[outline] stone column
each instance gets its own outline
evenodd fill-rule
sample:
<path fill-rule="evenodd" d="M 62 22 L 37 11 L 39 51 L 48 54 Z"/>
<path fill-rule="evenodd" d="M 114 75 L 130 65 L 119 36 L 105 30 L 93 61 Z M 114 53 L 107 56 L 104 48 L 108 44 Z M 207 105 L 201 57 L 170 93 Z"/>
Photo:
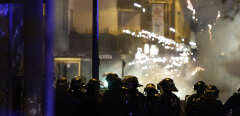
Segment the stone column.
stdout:
<path fill-rule="evenodd" d="M 43 66 L 43 40 L 42 31 L 42 27 L 43 7 L 42 9 L 43 1 L 41 0 L 25 0 L 24 9 L 24 70 L 24 115 L 27 116 L 41 116 L 42 114 L 42 94 Z"/>

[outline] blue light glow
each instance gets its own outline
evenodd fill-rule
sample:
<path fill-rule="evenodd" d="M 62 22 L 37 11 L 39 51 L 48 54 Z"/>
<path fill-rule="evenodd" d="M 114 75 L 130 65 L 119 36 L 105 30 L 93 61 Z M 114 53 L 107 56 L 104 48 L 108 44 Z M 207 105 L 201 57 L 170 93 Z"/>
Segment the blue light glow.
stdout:
<path fill-rule="evenodd" d="M 46 52 L 45 61 L 46 62 L 45 69 L 46 74 L 45 89 L 46 87 L 45 94 L 45 116 L 54 116 L 55 110 L 55 104 L 54 100 L 55 94 L 53 93 L 55 93 L 54 89 L 52 85 L 54 82 L 54 55 L 53 57 L 54 51 L 54 33 L 53 35 L 55 28 L 55 16 L 54 18 L 55 10 L 54 11 L 55 7 L 54 8 L 55 1 L 53 0 L 47 0 L 46 3 L 46 40 L 47 40 L 45 44 L 45 54 Z"/>
<path fill-rule="evenodd" d="M 8 14 L 8 4 L 0 4 L 0 16 L 7 16 Z M 5 36 L 6 34 L 6 32 L 3 32 L 0 26 L 0 37 Z M 0 39 L 1 39 L 2 38 L 0 38 Z"/>
<path fill-rule="evenodd" d="M 0 4 L 0 16 L 7 16 L 8 14 L 8 4 Z"/>

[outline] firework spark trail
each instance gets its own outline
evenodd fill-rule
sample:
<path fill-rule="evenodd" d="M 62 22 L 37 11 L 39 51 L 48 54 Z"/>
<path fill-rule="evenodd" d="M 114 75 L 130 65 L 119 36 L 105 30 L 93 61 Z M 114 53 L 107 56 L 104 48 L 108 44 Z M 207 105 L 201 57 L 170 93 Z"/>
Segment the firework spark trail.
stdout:
<path fill-rule="evenodd" d="M 142 38 L 148 40 L 153 41 L 157 40 L 158 42 L 158 44 L 160 44 L 166 49 L 174 50 L 174 48 L 177 52 L 178 51 L 190 52 L 190 49 L 183 44 L 184 45 L 179 45 L 179 43 L 177 43 L 177 42 L 173 40 L 160 35 L 155 34 L 155 33 L 144 30 L 141 31 L 137 33 L 135 32 L 131 32 L 130 30 L 126 29 L 125 28 L 122 32 L 126 34 L 128 34 L 134 37 L 138 38 Z"/>
<path fill-rule="evenodd" d="M 194 8 L 192 3 L 191 0 L 187 0 L 187 7 L 191 12 L 192 10 L 192 19 L 198 21 L 198 19 L 196 17 L 196 12 L 195 8 Z"/>
<path fill-rule="evenodd" d="M 164 55 L 160 53 L 152 55 L 151 54 L 154 50 L 155 49 L 151 50 L 151 46 L 149 45 L 143 48 L 137 48 L 137 51 L 135 55 L 135 59 L 127 65 L 128 70 L 127 70 L 126 74 L 135 75 L 139 78 L 139 82 L 144 85 L 151 82 L 152 83 L 156 84 L 162 79 L 167 77 L 172 78 L 173 78 L 178 85 L 179 88 L 181 88 L 179 93 L 175 93 L 182 99 L 184 99 L 186 94 L 191 94 L 192 91 L 188 91 L 191 89 L 192 85 L 193 84 L 189 84 L 191 80 L 194 80 L 194 77 L 197 76 L 198 72 L 203 71 L 203 69 L 198 67 L 196 67 L 192 64 L 197 60 L 190 61 L 193 54 L 190 48 L 197 45 L 193 42 L 189 42 L 190 46 L 188 46 L 182 43 L 177 43 L 177 42 L 173 40 L 160 35 L 155 34 L 155 33 L 144 30 L 143 30 L 139 32 L 133 32 L 128 29 L 126 29 L 122 32 L 133 37 L 134 38 L 143 39 L 151 41 L 156 41 L 156 44 L 158 44 L 164 48 L 166 50 L 171 50 L 177 54 L 173 55 Z M 140 88 L 140 91 L 143 91 L 142 88 Z M 145 48 L 147 49 L 149 50 L 145 50 Z M 181 81 L 184 80 L 186 81 Z"/>
<path fill-rule="evenodd" d="M 221 17 L 221 12 L 222 11 L 218 10 L 217 18 L 216 19 L 216 23 Z"/>
<path fill-rule="evenodd" d="M 166 55 L 168 56 L 155 56 L 153 57 L 148 54 L 143 53 L 143 52 L 142 48 L 138 48 L 138 50 L 136 54 L 135 53 L 135 58 L 132 62 L 128 63 L 128 68 L 127 74 L 134 75 L 138 77 L 140 83 L 144 85 L 151 83 L 157 84 L 159 81 L 166 77 L 174 79 L 175 82 L 179 88 L 180 92 L 176 93 L 181 99 L 184 99 L 187 94 L 191 94 L 191 90 L 192 84 L 189 84 L 190 81 L 193 80 L 197 73 L 201 71 L 204 71 L 204 69 L 200 67 L 194 67 L 191 62 L 188 61 L 191 60 L 187 57 L 179 56 Z M 139 88 L 140 91 L 143 91 L 143 88 Z"/>
<path fill-rule="evenodd" d="M 209 35 L 209 40 L 212 40 L 213 38 L 212 30 L 212 26 L 213 25 L 209 24 L 208 25 L 209 31 L 208 29 Z"/>
<path fill-rule="evenodd" d="M 192 73 L 193 76 L 197 74 L 196 73 L 200 72 L 201 71 L 205 71 L 205 69 L 201 67 L 196 67 L 194 71 Z"/>
<path fill-rule="evenodd" d="M 187 0 L 187 4 L 188 4 L 187 8 L 192 11 L 194 12 L 194 10 L 195 10 L 191 1 L 192 0 Z"/>

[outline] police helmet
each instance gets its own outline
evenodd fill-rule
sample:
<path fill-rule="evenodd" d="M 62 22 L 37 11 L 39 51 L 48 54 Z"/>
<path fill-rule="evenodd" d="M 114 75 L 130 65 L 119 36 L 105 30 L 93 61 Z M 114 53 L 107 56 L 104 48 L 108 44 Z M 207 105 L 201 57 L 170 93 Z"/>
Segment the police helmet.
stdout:
<path fill-rule="evenodd" d="M 86 84 L 87 89 L 98 89 L 100 86 L 100 81 L 94 78 L 91 78 L 87 84 L 87 86 Z"/>
<path fill-rule="evenodd" d="M 198 92 L 204 92 L 204 91 L 207 86 L 203 81 L 198 81 L 198 82 L 194 84 L 194 90 Z"/>
<path fill-rule="evenodd" d="M 66 77 L 62 77 L 58 79 L 57 80 L 56 87 L 59 88 L 67 89 L 68 87 L 68 82 Z"/>
<path fill-rule="evenodd" d="M 144 91 L 147 95 L 150 94 L 154 94 L 152 95 L 157 94 L 156 86 L 152 83 L 149 83 L 149 85 L 148 83 L 144 89 Z"/>
<path fill-rule="evenodd" d="M 171 91 L 178 92 L 178 90 L 175 85 L 174 81 L 170 78 L 166 78 L 164 79 L 158 83 L 158 86 L 157 84 L 159 91 L 160 89 L 161 88 L 165 91 Z"/>
<path fill-rule="evenodd" d="M 111 89 L 115 87 L 121 87 L 121 80 L 116 73 L 109 73 L 105 76 L 107 76 L 106 79 L 106 80 L 108 83 L 108 88 Z"/>
<path fill-rule="evenodd" d="M 204 90 L 205 95 L 212 96 L 218 98 L 219 94 L 219 89 L 214 85 L 208 85 L 205 90 L 205 92 Z"/>
<path fill-rule="evenodd" d="M 124 85 L 129 89 L 134 89 L 138 87 L 141 87 L 143 85 L 139 84 L 139 82 L 136 76 L 128 75 L 129 76 L 125 76 L 123 80 Z"/>
<path fill-rule="evenodd" d="M 71 88 L 74 89 L 79 89 L 83 87 L 84 85 L 83 81 L 82 80 L 79 76 L 74 76 L 76 77 L 72 79 L 71 82 Z"/>
<path fill-rule="evenodd" d="M 108 82 L 112 82 L 116 81 L 120 79 L 116 73 L 110 73 L 106 74 L 106 79 Z"/>

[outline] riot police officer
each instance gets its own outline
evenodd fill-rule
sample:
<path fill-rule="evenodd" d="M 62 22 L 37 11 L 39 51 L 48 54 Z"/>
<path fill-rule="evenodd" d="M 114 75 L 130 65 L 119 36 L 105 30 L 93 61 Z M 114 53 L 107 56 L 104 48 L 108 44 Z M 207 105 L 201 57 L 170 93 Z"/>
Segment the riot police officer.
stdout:
<path fill-rule="evenodd" d="M 199 104 L 200 100 L 200 99 L 204 94 L 205 88 L 207 87 L 205 83 L 202 81 L 198 81 L 198 82 L 194 84 L 194 89 L 196 92 L 196 93 L 188 97 L 186 97 L 186 110 L 185 108 L 186 114 L 188 116 L 193 116 L 198 115 L 198 111 L 199 109 L 198 110 L 200 103 Z"/>
<path fill-rule="evenodd" d="M 68 82 L 66 77 L 60 77 L 58 80 L 57 78 L 56 87 L 57 90 L 66 91 L 68 90 Z"/>
<path fill-rule="evenodd" d="M 86 96 L 84 102 L 84 107 L 82 114 L 87 114 L 87 116 L 97 116 L 102 115 L 102 95 L 99 93 L 100 89 L 100 81 L 94 78 L 90 79 L 86 86 L 87 92 L 86 91 Z"/>
<path fill-rule="evenodd" d="M 111 91 L 118 90 L 119 91 L 121 89 L 122 85 L 121 80 L 116 73 L 109 73 L 106 75 L 106 79 L 108 83 L 108 89 Z"/>
<path fill-rule="evenodd" d="M 122 90 L 122 84 L 121 80 L 116 73 L 109 73 L 106 75 L 106 79 L 108 83 L 108 89 L 109 90 L 105 91 L 103 98 L 104 110 L 104 115 L 107 116 L 122 116 L 126 115 L 126 111 L 124 105 L 124 94 Z M 118 107 L 113 107 L 116 106 Z"/>
<path fill-rule="evenodd" d="M 125 76 L 124 79 L 124 85 L 127 89 L 126 90 L 125 97 L 126 95 L 125 100 L 125 105 L 127 110 L 127 114 L 130 116 L 140 116 L 144 115 L 144 95 L 140 92 L 138 91 L 138 87 L 140 87 L 143 85 L 140 85 L 138 80 L 137 77 L 130 75 L 129 76 Z"/>
<path fill-rule="evenodd" d="M 208 85 L 205 90 L 204 92 L 204 96 L 202 98 L 201 96 L 199 109 L 198 111 L 198 115 L 196 116 L 224 116 L 225 114 L 222 102 L 219 99 L 218 101 L 219 94 L 219 90 L 216 86 L 212 85 Z"/>
<path fill-rule="evenodd" d="M 62 77 L 58 79 L 56 83 L 56 95 L 55 110 L 56 116 L 64 116 L 69 115 L 73 116 L 75 115 L 77 110 L 76 108 L 77 104 L 76 106 L 76 101 L 68 92 L 68 82 L 66 78 L 64 77 Z"/>
<path fill-rule="evenodd" d="M 70 90 L 71 95 L 72 95 L 77 98 L 81 99 L 84 95 L 83 88 L 84 90 L 84 84 L 79 76 L 77 76 L 71 80 L 70 88 L 69 92 Z"/>
<path fill-rule="evenodd" d="M 153 108 L 154 110 L 154 105 L 156 98 L 156 97 L 158 93 L 158 92 L 155 85 L 153 83 L 149 83 L 149 85 L 148 83 L 144 89 L 144 92 L 146 96 L 145 99 L 144 107 L 145 113 L 146 116 L 154 116 L 154 112 Z"/>
<path fill-rule="evenodd" d="M 123 78 L 121 82 L 122 83 L 122 87 L 121 87 L 123 92 L 125 93 L 123 94 L 126 94 L 128 89 L 127 90 L 127 86 L 126 79 L 127 81 L 127 76 L 123 77 Z"/>
<path fill-rule="evenodd" d="M 100 81 L 94 78 L 93 78 L 91 79 L 90 79 L 86 86 L 87 92 L 85 93 L 89 96 L 95 96 L 99 95 L 100 85 Z"/>
<path fill-rule="evenodd" d="M 173 93 L 171 92 L 178 92 L 178 90 L 175 85 L 173 80 L 169 78 L 166 78 L 159 82 L 157 86 L 160 91 L 160 94 L 159 94 L 157 99 L 156 102 L 154 109 L 155 115 L 168 116 L 180 116 L 181 112 L 180 99 Z"/>
<path fill-rule="evenodd" d="M 144 89 L 144 91 L 147 97 L 156 96 L 154 95 L 158 94 L 158 92 L 155 85 L 153 83 L 149 83 L 149 85 L 148 83 Z"/>
<path fill-rule="evenodd" d="M 239 87 L 238 91 L 231 96 L 224 105 L 224 107 L 228 114 L 229 112 L 233 115 L 230 116 L 240 116 L 240 89 Z"/>

